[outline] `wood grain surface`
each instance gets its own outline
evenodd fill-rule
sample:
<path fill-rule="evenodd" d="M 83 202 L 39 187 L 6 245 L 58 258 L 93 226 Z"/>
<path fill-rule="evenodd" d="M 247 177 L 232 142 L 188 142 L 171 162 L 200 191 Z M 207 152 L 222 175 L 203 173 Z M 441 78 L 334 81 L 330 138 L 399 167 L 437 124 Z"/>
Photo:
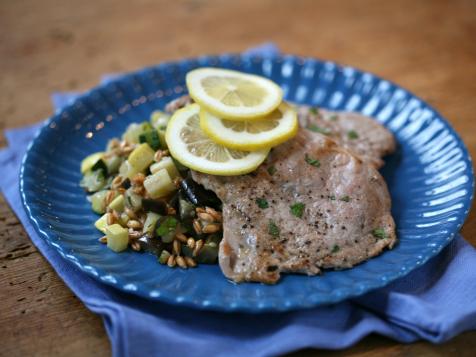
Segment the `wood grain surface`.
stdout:
<path fill-rule="evenodd" d="M 52 114 L 49 96 L 52 91 L 79 91 L 93 87 L 103 73 L 128 71 L 167 60 L 203 54 L 239 51 L 266 41 L 274 41 L 284 52 L 333 60 L 369 71 L 395 82 L 417 94 L 439 110 L 461 135 L 473 157 L 476 157 L 476 2 L 471 0 L 451 1 L 380 0 L 332 1 L 161 1 L 97 0 L 93 1 L 47 0 L 0 0 L 0 129 L 17 127 L 35 122 Z M 63 283 L 30 241 L 4 199 L 0 197 L 0 356 L 100 356 L 110 354 L 110 347 L 100 319 L 87 310 Z M 403 345 L 379 336 L 369 336 L 352 348 L 336 352 L 311 350 L 301 351 L 300 355 L 368 356 L 473 355 L 476 348 L 476 332 L 468 332 L 438 346 L 423 342 Z M 476 213 L 474 209 L 462 231 L 466 239 L 476 246 Z M 6 144 L 2 133 L 0 145 Z"/>

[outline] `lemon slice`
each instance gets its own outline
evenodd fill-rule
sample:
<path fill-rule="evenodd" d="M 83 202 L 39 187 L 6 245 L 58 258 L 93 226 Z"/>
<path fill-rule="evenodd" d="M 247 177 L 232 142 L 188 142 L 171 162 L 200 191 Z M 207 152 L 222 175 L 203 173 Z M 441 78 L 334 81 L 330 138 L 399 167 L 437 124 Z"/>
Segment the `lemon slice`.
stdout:
<path fill-rule="evenodd" d="M 266 116 L 259 120 L 241 121 L 232 121 L 220 118 L 208 112 L 202 108 L 200 112 L 200 125 L 203 131 L 212 139 L 219 144 L 230 148 L 242 150 L 257 150 L 272 147 L 282 143 L 296 135 L 298 128 L 297 112 L 288 105 L 283 103 L 275 110 Z"/>
<path fill-rule="evenodd" d="M 212 113 L 222 118 L 233 120 L 251 120 L 264 115 L 268 114 L 278 107 L 282 100 L 282 91 L 280 87 L 273 82 L 263 77 L 243 73 L 236 71 L 214 68 L 201 68 L 187 72 L 186 81 L 191 98 Z"/>
<path fill-rule="evenodd" d="M 200 108 L 198 104 L 192 104 L 175 112 L 168 124 L 166 131 L 166 142 L 171 155 L 182 164 L 194 170 L 210 174 L 226 176 L 245 174 L 255 170 L 266 158 L 269 151 L 268 149 L 253 152 L 241 151 L 227 148 L 214 142 L 201 130 L 199 121 L 199 114 Z"/>

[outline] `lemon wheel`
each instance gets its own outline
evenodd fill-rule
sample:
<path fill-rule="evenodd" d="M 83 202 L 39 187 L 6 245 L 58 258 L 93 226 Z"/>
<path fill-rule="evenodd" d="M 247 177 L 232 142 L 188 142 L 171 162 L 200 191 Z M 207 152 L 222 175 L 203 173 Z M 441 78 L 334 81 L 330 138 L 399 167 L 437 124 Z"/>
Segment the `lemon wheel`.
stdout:
<path fill-rule="evenodd" d="M 188 72 L 186 78 L 186 83 L 191 97 L 199 104 L 210 112 L 222 118 L 233 120 L 253 120 L 268 114 L 278 107 L 282 100 L 282 91 L 280 87 L 270 80 L 263 77 L 230 70 L 214 68 L 201 68 Z"/>
<path fill-rule="evenodd" d="M 205 173 L 226 176 L 245 174 L 255 170 L 266 158 L 269 151 L 266 149 L 252 152 L 230 149 L 214 142 L 201 130 L 199 116 L 200 106 L 197 104 L 192 104 L 175 112 L 168 124 L 166 132 L 166 140 L 169 151 L 174 158 L 184 165 L 194 170 Z"/>
<path fill-rule="evenodd" d="M 205 133 L 216 142 L 230 148 L 242 150 L 257 150 L 272 147 L 282 143 L 296 135 L 298 128 L 298 123 L 296 111 L 289 105 L 282 103 L 276 110 L 259 120 L 241 121 L 231 121 L 226 119 L 222 119 L 202 109 L 200 112 L 200 126 Z"/>

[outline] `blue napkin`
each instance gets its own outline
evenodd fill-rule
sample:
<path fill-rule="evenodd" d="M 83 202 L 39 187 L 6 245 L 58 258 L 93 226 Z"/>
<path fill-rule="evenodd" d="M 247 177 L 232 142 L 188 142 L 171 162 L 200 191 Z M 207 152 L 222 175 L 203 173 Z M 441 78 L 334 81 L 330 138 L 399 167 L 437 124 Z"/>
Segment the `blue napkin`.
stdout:
<path fill-rule="evenodd" d="M 253 315 L 238 313 L 233 314 L 202 311 L 149 301 L 121 292 L 97 282 L 77 269 L 74 265 L 63 259 L 37 235 L 22 206 L 18 188 L 18 174 L 22 158 L 39 125 L 5 131 L 9 148 L 0 151 L 0 164 L 3 170 L 0 180 L 0 187 L 10 205 L 21 221 L 33 242 L 68 286 L 89 309 L 102 317 L 110 339 L 114 356 L 166 356 L 170 355 L 221 356 L 267 356 L 276 355 L 308 347 L 332 349 L 340 349 L 350 346 L 369 334 L 377 333 L 405 343 L 423 339 L 437 343 L 446 341 L 460 332 L 476 328 L 476 250 L 459 236 L 436 257 L 414 272 L 382 289 L 369 293 L 362 297 L 330 306 L 294 312 Z M 74 99 L 75 94 L 55 94 L 52 99 L 57 110 Z M 257 50 L 273 55 L 278 50 L 271 44 Z"/>

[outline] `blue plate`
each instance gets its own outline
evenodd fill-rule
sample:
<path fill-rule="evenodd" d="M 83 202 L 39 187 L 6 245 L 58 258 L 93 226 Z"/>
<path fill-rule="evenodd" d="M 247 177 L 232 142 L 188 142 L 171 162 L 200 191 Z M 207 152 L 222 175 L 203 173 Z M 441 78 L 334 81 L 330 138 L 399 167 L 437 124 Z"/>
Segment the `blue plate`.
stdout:
<path fill-rule="evenodd" d="M 390 82 L 353 68 L 313 59 L 289 56 L 272 58 L 238 55 L 223 55 L 165 63 L 136 72 L 91 90 L 48 120 L 30 147 L 24 159 L 20 181 L 23 202 L 38 233 L 65 258 L 89 275 L 104 283 L 146 298 L 204 309 L 254 312 L 291 310 L 332 303 L 360 295 L 405 275 L 434 256 L 455 237 L 470 209 L 474 186 L 471 160 L 461 140 L 447 122 L 432 108 L 414 95 Z M 90 153 L 103 150 L 108 140 L 121 134 L 129 123 L 148 119 L 152 111 L 163 107 L 168 101 L 185 93 L 185 73 L 199 66 L 213 66 L 236 69 L 269 77 L 283 87 L 286 100 L 338 110 L 356 111 L 372 117 L 390 129 L 400 143 L 397 153 L 387 159 L 383 172 L 392 196 L 392 210 L 398 230 L 399 243 L 394 249 L 349 270 L 325 272 L 322 276 L 312 277 L 288 274 L 275 286 L 248 283 L 236 285 L 225 279 L 218 266 L 203 265 L 186 271 L 161 266 L 153 255 L 125 252 L 117 255 L 96 241 L 102 235 L 92 226 L 97 217 L 91 210 L 85 194 L 79 186 L 81 160 Z"/>

